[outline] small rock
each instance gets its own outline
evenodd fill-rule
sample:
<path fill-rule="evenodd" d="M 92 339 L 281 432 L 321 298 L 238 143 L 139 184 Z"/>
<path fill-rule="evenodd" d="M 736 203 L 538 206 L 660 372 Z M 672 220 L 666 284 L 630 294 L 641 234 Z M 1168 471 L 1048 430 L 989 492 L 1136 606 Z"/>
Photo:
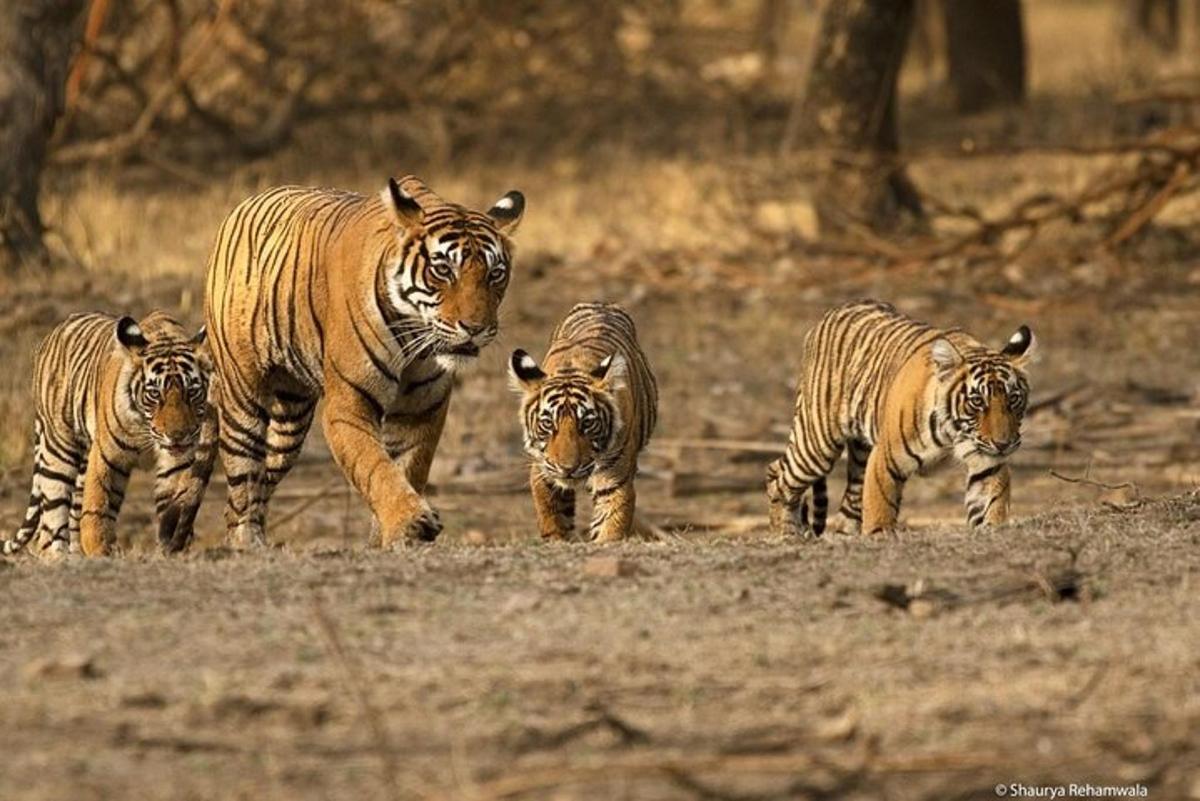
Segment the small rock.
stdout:
<path fill-rule="evenodd" d="M 165 708 L 168 704 L 167 699 L 162 695 L 156 692 L 148 691 L 124 696 L 121 700 L 121 705 L 128 708 L 149 709 L 160 709 Z"/>
<path fill-rule="evenodd" d="M 1137 488 L 1131 485 L 1119 485 L 1102 493 L 1099 499 L 1101 504 L 1112 509 L 1122 511 L 1136 508 L 1142 504 Z"/>
<path fill-rule="evenodd" d="M 507 614 L 521 614 L 533 611 L 542 605 L 542 599 L 540 595 L 533 591 L 524 591 L 512 594 L 501 606 L 501 612 Z"/>
<path fill-rule="evenodd" d="M 594 556 L 584 562 L 582 570 L 585 575 L 608 578 L 633 576 L 639 572 L 636 564 L 629 560 L 618 557 L 608 556 Z"/>
<path fill-rule="evenodd" d="M 491 543 L 491 539 L 484 531 L 477 529 L 470 529 L 464 535 L 464 543 L 473 546 L 484 546 Z"/>
<path fill-rule="evenodd" d="M 810 240 L 817 238 L 819 232 L 815 209 L 811 202 L 801 201 L 782 202 L 778 201 L 766 201 L 759 204 L 754 211 L 754 222 L 761 229 L 770 234 L 791 234 Z"/>
<path fill-rule="evenodd" d="M 69 655 L 61 658 L 46 658 L 35 660 L 27 665 L 25 669 L 25 677 L 31 680 L 58 679 L 83 679 L 87 680 L 99 678 L 102 674 L 96 665 L 92 657 L 83 655 Z"/>
<path fill-rule="evenodd" d="M 815 736 L 820 740 L 826 742 L 845 742 L 854 739 L 857 733 L 859 720 L 856 712 L 852 709 L 847 709 L 837 716 L 825 719 L 817 723 L 814 730 Z"/>
<path fill-rule="evenodd" d="M 937 610 L 937 606 L 933 601 L 922 599 L 915 599 L 910 602 L 908 606 L 908 612 L 912 617 L 920 619 L 926 619 L 936 614 Z"/>

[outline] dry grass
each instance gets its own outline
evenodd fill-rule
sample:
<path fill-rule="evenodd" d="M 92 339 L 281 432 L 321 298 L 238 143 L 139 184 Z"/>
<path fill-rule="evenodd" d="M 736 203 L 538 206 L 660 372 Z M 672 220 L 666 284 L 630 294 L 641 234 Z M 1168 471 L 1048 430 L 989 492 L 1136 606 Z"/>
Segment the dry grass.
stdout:
<path fill-rule="evenodd" d="M 833 540 L 815 545 L 711 538 L 673 545 L 624 545 L 615 550 L 638 569 L 632 578 L 596 579 L 582 569 L 592 547 L 431 547 L 396 555 L 344 550 L 93 562 L 49 569 L 29 564 L 6 570 L 0 593 L 9 617 L 0 634 L 0 667 L 11 680 L 0 722 L 10 733 L 0 795 L 20 799 L 183 798 L 694 798 L 696 783 L 734 797 L 778 792 L 799 778 L 848 798 L 974 798 L 997 783 L 1147 783 L 1153 797 L 1185 798 L 1200 774 L 1194 731 L 1200 720 L 1196 681 L 1200 640 L 1191 616 L 1200 549 L 1200 503 L 1183 497 L 1129 513 L 1067 512 L 979 536 L 940 526 L 881 540 Z M 924 599 L 958 596 L 961 604 L 896 610 L 874 597 L 884 583 L 904 585 Z M 1037 577 L 1069 567 L 1080 575 L 1072 599 L 1058 601 L 1037 590 Z M 379 722 L 363 725 L 363 692 Z M 395 771 L 399 790 L 389 792 L 388 771 Z"/>

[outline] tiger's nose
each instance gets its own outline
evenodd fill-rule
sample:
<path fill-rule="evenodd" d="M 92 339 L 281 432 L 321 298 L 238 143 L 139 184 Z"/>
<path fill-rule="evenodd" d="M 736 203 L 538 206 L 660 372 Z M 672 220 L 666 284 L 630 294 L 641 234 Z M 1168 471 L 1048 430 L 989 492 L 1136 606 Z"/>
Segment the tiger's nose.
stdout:
<path fill-rule="evenodd" d="M 1020 443 L 1020 437 L 1003 440 L 995 440 L 993 443 L 994 448 L 1001 453 L 1007 452 L 1015 448 Z"/>
<path fill-rule="evenodd" d="M 458 327 L 469 336 L 474 337 L 484 332 L 489 327 L 485 324 L 478 324 L 460 320 L 458 323 Z"/>

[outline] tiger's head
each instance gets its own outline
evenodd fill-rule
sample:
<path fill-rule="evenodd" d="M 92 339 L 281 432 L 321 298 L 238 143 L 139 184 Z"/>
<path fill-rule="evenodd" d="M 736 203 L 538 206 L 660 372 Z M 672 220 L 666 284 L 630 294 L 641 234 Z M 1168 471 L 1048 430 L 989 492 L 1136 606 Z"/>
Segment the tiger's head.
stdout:
<path fill-rule="evenodd" d="M 474 357 L 498 334 L 498 312 L 511 276 L 513 248 L 509 238 L 519 225 L 525 206 L 524 196 L 514 189 L 503 196 L 485 214 L 443 201 L 417 178 L 410 176 L 398 182 L 391 178 L 381 196 L 396 226 L 398 257 L 390 266 L 382 290 L 403 318 L 392 326 L 407 351 L 437 358 L 444 368 L 453 368 L 465 359 Z"/>
<path fill-rule="evenodd" d="M 1028 404 L 1029 385 L 1025 369 L 1031 361 L 1035 350 L 1035 339 L 1030 329 L 1023 324 L 999 351 L 981 348 L 964 353 L 947 338 L 936 339 L 931 345 L 931 357 L 938 382 L 941 414 L 953 432 L 956 455 L 963 459 L 974 454 L 1002 459 L 1014 452 L 1021 443 L 1020 426 Z"/>
<path fill-rule="evenodd" d="M 561 484 L 583 480 L 590 476 L 617 441 L 622 425 L 615 394 L 626 385 L 626 364 L 620 353 L 610 354 L 590 369 L 569 368 L 547 375 L 530 355 L 518 348 L 511 355 L 510 372 L 514 389 L 522 395 L 521 415 L 525 449 L 547 477 Z"/>
<path fill-rule="evenodd" d="M 138 322 L 129 317 L 123 317 L 116 324 L 116 338 L 132 362 L 133 370 L 128 392 L 132 408 L 145 420 L 156 445 L 173 454 L 183 453 L 196 445 L 206 413 L 209 378 L 212 368 L 204 347 L 207 332 L 203 326 L 191 340 L 161 332 L 149 339 Z"/>

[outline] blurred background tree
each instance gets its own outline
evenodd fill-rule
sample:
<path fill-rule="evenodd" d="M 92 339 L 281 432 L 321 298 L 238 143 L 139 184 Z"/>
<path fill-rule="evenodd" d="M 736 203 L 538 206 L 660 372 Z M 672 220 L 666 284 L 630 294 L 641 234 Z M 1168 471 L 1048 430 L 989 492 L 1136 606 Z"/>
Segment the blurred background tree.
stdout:
<path fill-rule="evenodd" d="M 919 196 L 898 158 L 899 148 L 897 121 L 897 82 L 914 19 L 914 0 L 849 0 L 826 5 L 800 112 L 800 144 L 825 151 L 830 155 L 815 188 L 817 215 L 823 227 L 848 228 L 860 223 L 874 229 L 889 230 L 896 227 L 905 213 L 916 219 L 923 216 Z"/>
<path fill-rule="evenodd" d="M 1026 48 L 1020 0 L 942 0 L 943 7 L 948 76 L 955 106 L 959 111 L 970 113 L 1007 103 L 1018 104 L 1024 101 L 1026 88 Z"/>
<path fill-rule="evenodd" d="M 1020 0 L 617 0 L 601 3 L 547 0 L 405 2 L 284 0 L 0 0 L 0 152 L 0 260 L 10 265 L 44 253 L 36 199 L 37 177 L 47 153 L 56 166 L 145 165 L 183 182 L 202 183 L 216 171 L 255 160 L 291 144 L 337 143 L 338 158 L 365 151 L 390 153 L 395 163 L 444 165 L 473 153 L 504 161 L 556 159 L 589 168 L 603 164 L 598 147 L 720 161 L 768 152 L 778 161 L 769 181 L 809 197 L 825 232 L 864 230 L 891 235 L 925 231 L 923 196 L 906 172 L 901 144 L 906 111 L 899 100 L 908 50 L 922 67 L 927 92 L 904 97 L 942 120 L 971 113 L 972 140 L 990 129 L 987 115 L 1012 115 L 1028 94 L 1029 60 L 1025 13 Z M 1122 18 L 1120 36 L 1148 43 L 1166 59 L 1196 39 L 1199 0 L 1102 0 Z M 1181 101 L 1165 109 L 1153 98 L 1111 104 L 1121 121 L 1095 134 L 1141 133 L 1189 107 Z M 1142 60 L 1128 81 L 1142 81 Z M 80 54 L 66 79 L 70 53 Z"/>
<path fill-rule="evenodd" d="M 43 242 L 44 227 L 38 205 L 39 183 L 51 133 L 62 108 L 65 83 L 71 56 L 77 46 L 86 0 L 0 0 L 0 269 L 13 269 L 22 264 L 45 264 L 47 256 Z"/>

